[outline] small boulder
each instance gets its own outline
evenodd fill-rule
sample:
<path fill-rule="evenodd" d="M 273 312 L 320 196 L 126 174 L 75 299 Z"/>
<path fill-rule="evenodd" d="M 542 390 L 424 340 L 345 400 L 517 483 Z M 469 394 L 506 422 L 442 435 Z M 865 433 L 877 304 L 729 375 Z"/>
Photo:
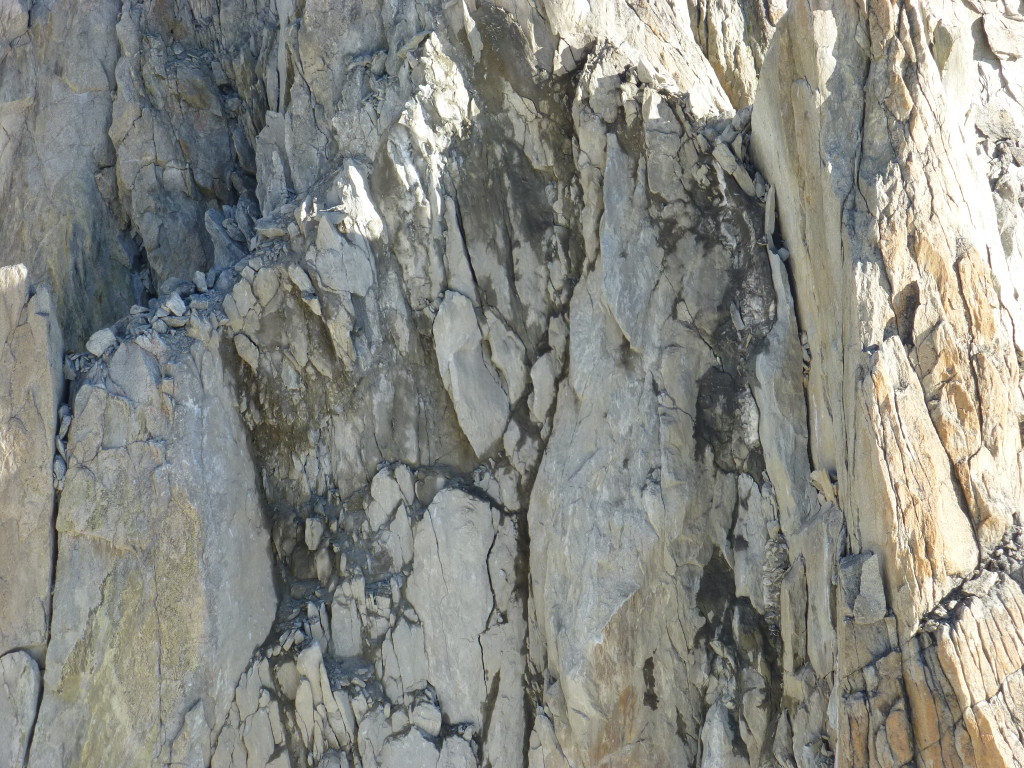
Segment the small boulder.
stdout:
<path fill-rule="evenodd" d="M 89 339 L 86 344 L 87 351 L 95 357 L 99 357 L 116 345 L 116 338 L 113 332 L 108 328 L 104 328 L 94 333 Z"/>

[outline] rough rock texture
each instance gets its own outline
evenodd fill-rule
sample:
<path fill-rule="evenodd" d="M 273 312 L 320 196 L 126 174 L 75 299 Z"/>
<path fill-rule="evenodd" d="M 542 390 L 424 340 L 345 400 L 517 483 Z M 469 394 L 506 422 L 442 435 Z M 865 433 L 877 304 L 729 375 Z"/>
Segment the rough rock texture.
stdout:
<path fill-rule="evenodd" d="M 1010 4 L 975 0 L 756 3 L 745 0 L 567 0 L 83 2 L 12 0 L 0 7 L 0 230 L 7 267 L 0 269 L 0 640 L 2 765 L 61 766 L 573 767 L 580 766 L 1019 766 L 1024 733 L 1024 305 L 1024 16 Z"/>

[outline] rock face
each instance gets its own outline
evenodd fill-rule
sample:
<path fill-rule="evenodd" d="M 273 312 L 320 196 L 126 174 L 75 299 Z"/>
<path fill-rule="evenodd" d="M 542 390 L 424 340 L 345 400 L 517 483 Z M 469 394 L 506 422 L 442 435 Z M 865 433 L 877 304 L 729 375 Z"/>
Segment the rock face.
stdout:
<path fill-rule="evenodd" d="M 79 380 L 67 449 L 68 465 L 57 517 L 58 550 L 51 635 L 46 651 L 45 691 L 40 712 L 40 726 L 53 733 L 33 744 L 30 765 L 109 765 L 112 761 L 145 762 L 170 754 L 188 713 L 197 710 L 207 722 L 222 723 L 234 698 L 235 685 L 273 622 L 276 604 L 269 540 L 244 427 L 234 407 L 233 386 L 212 339 L 193 326 L 197 339 L 144 335 L 123 343 Z M 210 735 L 207 725 L 204 751 L 208 760 Z"/>
<path fill-rule="evenodd" d="M 0 766 L 561 767 L 586 766 L 1015 766 L 1024 740 L 1024 169 L 1024 16 L 1000 2 L 810 3 L 522 0 L 430 2 L 23 2 L 0 7 L 0 200 L 5 264 L 0 273 L 0 653 Z"/>
<path fill-rule="evenodd" d="M 0 675 L 2 675 L 4 695 L 0 709 L 0 732 L 3 736 L 3 752 L 0 756 L 4 765 L 23 765 L 26 759 L 42 685 L 40 670 L 32 657 L 24 651 L 15 651 L 0 657 Z"/>
<path fill-rule="evenodd" d="M 49 630 L 53 558 L 54 476 L 66 467 L 63 456 L 56 455 L 58 406 L 63 399 L 62 340 L 50 293 L 45 287 L 34 289 L 23 266 L 0 268 L 0 389 L 0 578 L 5 598 L 0 605 L 0 655 L 21 648 L 41 660 L 45 652 Z"/>

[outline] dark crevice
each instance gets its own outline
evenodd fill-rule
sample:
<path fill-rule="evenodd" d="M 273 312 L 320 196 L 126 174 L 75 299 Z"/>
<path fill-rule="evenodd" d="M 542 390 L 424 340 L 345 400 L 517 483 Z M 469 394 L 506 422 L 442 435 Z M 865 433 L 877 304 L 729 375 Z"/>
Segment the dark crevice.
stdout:
<path fill-rule="evenodd" d="M 893 298 L 892 302 L 894 317 L 891 323 L 893 332 L 898 335 L 905 347 L 909 348 L 914 345 L 914 323 L 917 311 L 920 305 L 920 291 L 917 281 L 908 284 Z"/>
<path fill-rule="evenodd" d="M 646 659 L 643 666 L 643 675 L 645 690 L 643 697 L 643 705 L 652 710 L 658 710 L 659 698 L 655 691 L 654 660 L 653 656 Z"/>

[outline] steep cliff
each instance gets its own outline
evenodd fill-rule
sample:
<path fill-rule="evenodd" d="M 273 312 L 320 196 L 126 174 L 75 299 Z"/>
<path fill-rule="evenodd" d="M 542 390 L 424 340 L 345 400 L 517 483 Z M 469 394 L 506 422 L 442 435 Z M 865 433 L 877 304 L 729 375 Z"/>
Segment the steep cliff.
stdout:
<path fill-rule="evenodd" d="M 792 0 L 406 0 L 4 0 L 0 8 L 0 212 L 0 424 L 0 766 L 405 767 L 762 766 L 1024 766 L 1024 12 L 1003 0 Z"/>

